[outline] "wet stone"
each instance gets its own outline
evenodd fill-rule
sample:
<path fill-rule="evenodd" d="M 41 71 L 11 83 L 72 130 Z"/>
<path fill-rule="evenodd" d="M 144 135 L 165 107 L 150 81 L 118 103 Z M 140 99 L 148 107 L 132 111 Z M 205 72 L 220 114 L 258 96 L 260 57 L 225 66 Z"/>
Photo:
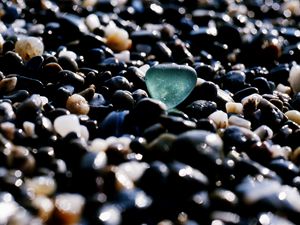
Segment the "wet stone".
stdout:
<path fill-rule="evenodd" d="M 207 174 L 211 174 L 216 167 L 215 163 L 217 159 L 221 157 L 222 154 L 223 142 L 218 135 L 202 130 L 196 130 L 192 131 L 188 131 L 180 134 L 174 142 L 171 150 L 171 154 L 179 161 L 186 163 L 194 167 L 199 169 Z M 182 151 L 184 145 L 189 152 L 189 154 L 183 151 Z M 210 166 L 210 172 L 207 170 Z"/>
<path fill-rule="evenodd" d="M 217 110 L 217 104 L 214 102 L 212 101 L 198 100 L 193 102 L 184 109 L 184 111 L 190 118 L 194 118 L 197 120 L 204 118 L 205 118 L 215 111 Z"/>
<path fill-rule="evenodd" d="M 102 0 L 66 0 L 62 1 L 44 0 L 2 0 L 0 6 L 0 224 L 34 225 L 47 224 L 118 225 L 122 224 L 195 225 L 251 224 L 256 225 L 300 225 L 299 187 L 300 119 L 299 71 L 300 55 L 299 33 L 300 4 L 298 0 L 282 1 L 273 0 L 263 1 L 210 1 Z"/>

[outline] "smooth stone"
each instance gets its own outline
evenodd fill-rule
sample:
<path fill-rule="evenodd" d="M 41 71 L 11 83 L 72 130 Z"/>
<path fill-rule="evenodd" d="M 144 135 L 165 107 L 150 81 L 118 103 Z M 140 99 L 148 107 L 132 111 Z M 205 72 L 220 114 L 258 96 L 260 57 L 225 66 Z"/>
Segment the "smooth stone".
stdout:
<path fill-rule="evenodd" d="M 71 114 L 69 115 L 64 115 L 57 117 L 54 121 L 54 128 L 55 130 L 60 136 L 65 137 L 68 133 L 73 132 L 80 134 L 81 133 L 81 129 L 78 117 L 75 115 Z"/>
<path fill-rule="evenodd" d="M 300 125 L 300 112 L 297 110 L 290 110 L 285 113 L 285 115 L 289 118 L 287 119 L 291 120 L 299 125 Z"/>
<path fill-rule="evenodd" d="M 202 100 L 198 100 L 193 102 L 189 105 L 183 110 L 190 118 L 194 118 L 197 120 L 208 117 L 211 114 L 217 110 L 217 105 L 215 102 L 211 101 Z"/>
<path fill-rule="evenodd" d="M 265 206 L 269 206 L 268 209 L 272 209 L 270 206 L 274 207 L 277 211 L 281 212 L 292 213 L 299 213 L 300 207 L 299 203 L 300 197 L 299 193 L 297 189 L 287 185 L 281 185 L 278 181 L 267 179 L 260 181 L 255 180 L 252 178 L 245 178 L 242 183 L 237 186 L 237 192 L 242 194 L 242 200 L 244 204 L 248 207 L 256 205 L 257 208 L 259 202 L 263 203 Z"/>
<path fill-rule="evenodd" d="M 289 82 L 292 89 L 294 93 L 296 93 L 300 92 L 300 66 L 296 64 L 297 65 L 293 65 L 290 71 L 288 81 Z"/>
<path fill-rule="evenodd" d="M 24 61 L 27 61 L 36 56 L 39 56 L 43 54 L 44 48 L 43 42 L 38 38 L 34 37 L 24 37 L 16 42 L 15 47 L 15 51 L 21 56 Z"/>
<path fill-rule="evenodd" d="M 156 65 L 147 70 L 145 78 L 146 85 L 149 92 L 150 96 L 161 101 L 166 104 L 169 109 L 175 107 L 185 99 L 192 91 L 196 84 L 197 76 L 196 71 L 192 68 L 188 66 L 172 64 L 159 64 L 161 65 Z"/>
<path fill-rule="evenodd" d="M 173 143 L 170 152 L 174 159 L 198 169 L 212 179 L 215 175 L 218 165 L 216 164 L 219 159 L 223 157 L 223 142 L 219 135 L 207 131 L 201 130 L 191 130 L 181 134 L 177 136 L 177 139 Z"/>

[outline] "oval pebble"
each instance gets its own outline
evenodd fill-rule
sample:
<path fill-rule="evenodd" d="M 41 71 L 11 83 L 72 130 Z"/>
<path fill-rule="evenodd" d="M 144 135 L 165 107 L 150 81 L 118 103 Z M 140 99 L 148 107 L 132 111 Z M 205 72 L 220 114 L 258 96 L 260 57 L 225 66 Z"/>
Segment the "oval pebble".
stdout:
<path fill-rule="evenodd" d="M 290 71 L 288 80 L 294 93 L 296 93 L 300 92 L 300 65 L 296 64 L 294 65 L 293 65 Z"/>
<path fill-rule="evenodd" d="M 66 108 L 72 113 L 77 114 L 81 114 L 85 115 L 88 114 L 90 108 L 88 103 L 85 98 L 78 94 L 72 94 L 67 100 L 66 104 Z"/>
<path fill-rule="evenodd" d="M 81 132 L 81 128 L 78 117 L 76 115 L 72 114 L 68 115 L 64 115 L 57 117 L 54 121 L 54 128 L 55 130 L 60 136 L 65 137 L 68 133 L 73 132 L 80 134 Z"/>
<path fill-rule="evenodd" d="M 243 112 L 243 104 L 234 102 L 227 102 L 225 106 L 226 108 L 226 112 L 229 113 L 242 114 Z"/>
<path fill-rule="evenodd" d="M 24 37 L 17 41 L 15 45 L 15 51 L 21 56 L 24 61 L 27 61 L 36 56 L 40 56 L 43 54 L 44 50 L 44 45 L 42 41 L 40 39 L 36 37 L 32 37 L 28 36 L 29 37 Z"/>
<path fill-rule="evenodd" d="M 299 125 L 300 125 L 300 112 L 297 110 L 290 110 L 286 112 L 285 111 L 285 115 L 289 118 L 287 119 L 291 120 Z"/>
<path fill-rule="evenodd" d="M 224 128 L 228 127 L 228 115 L 224 112 L 220 110 L 218 110 L 214 112 L 207 117 L 212 120 L 213 120 L 217 127 L 220 128 Z"/>
<path fill-rule="evenodd" d="M 248 129 L 252 128 L 251 127 L 251 122 L 247 120 L 237 116 L 233 115 L 229 117 L 228 121 L 229 125 L 233 125 L 247 128 Z"/>

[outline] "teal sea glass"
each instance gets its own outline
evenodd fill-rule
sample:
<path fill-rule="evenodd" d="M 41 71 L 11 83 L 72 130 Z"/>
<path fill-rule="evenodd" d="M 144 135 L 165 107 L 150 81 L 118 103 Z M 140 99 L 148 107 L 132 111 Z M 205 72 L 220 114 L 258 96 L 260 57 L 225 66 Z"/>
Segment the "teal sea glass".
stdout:
<path fill-rule="evenodd" d="M 192 91 L 196 84 L 197 78 L 197 74 L 195 70 L 191 67 L 186 65 L 168 64 L 160 64 L 152 67 L 146 72 L 145 79 L 146 85 L 149 93 L 152 98 L 159 100 L 166 104 L 168 109 L 172 109 L 181 103 Z"/>

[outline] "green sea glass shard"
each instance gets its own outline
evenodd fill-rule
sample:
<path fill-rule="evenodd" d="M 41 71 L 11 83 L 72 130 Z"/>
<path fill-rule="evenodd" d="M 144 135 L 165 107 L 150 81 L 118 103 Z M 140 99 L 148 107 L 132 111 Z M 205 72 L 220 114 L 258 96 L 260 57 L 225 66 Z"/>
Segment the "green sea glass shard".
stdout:
<path fill-rule="evenodd" d="M 169 110 L 170 109 L 175 107 L 179 104 L 191 93 L 196 84 L 197 78 L 196 71 L 192 67 L 184 65 L 170 64 L 160 64 L 152 67 L 146 72 L 145 79 L 146 85 L 149 93 L 152 98 L 157 99 L 165 103 Z"/>

